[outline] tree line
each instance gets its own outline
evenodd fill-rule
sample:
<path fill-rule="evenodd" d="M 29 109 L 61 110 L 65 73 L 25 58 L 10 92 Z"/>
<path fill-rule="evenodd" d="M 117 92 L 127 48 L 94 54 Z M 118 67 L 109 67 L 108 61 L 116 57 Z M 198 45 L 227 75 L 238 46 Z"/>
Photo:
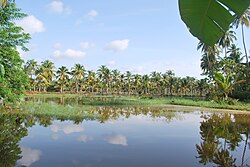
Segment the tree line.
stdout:
<path fill-rule="evenodd" d="M 193 77 L 177 77 L 173 71 L 169 70 L 164 73 L 154 71 L 149 74 L 139 75 L 141 74 L 134 74 L 130 71 L 122 72 L 116 69 L 110 69 L 104 65 L 101 65 L 96 71 L 90 70 L 86 70 L 84 66 L 80 64 L 76 64 L 70 70 L 66 66 L 62 66 L 57 69 L 52 61 L 46 60 L 38 64 L 38 62 L 33 59 L 27 61 L 24 67 L 24 70 L 30 79 L 30 91 L 46 92 L 49 91 L 57 91 L 62 93 L 66 91 L 68 92 L 96 94 L 114 94 L 121 95 L 119 94 L 136 95 L 159 95 L 200 96 L 204 96 L 209 92 L 211 85 L 207 81 L 207 79 L 196 79 Z"/>

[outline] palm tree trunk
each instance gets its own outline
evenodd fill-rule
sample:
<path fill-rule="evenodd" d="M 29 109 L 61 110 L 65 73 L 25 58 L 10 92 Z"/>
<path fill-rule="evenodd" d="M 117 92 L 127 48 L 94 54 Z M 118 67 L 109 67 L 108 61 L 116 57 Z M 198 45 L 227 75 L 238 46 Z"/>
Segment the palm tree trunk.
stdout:
<path fill-rule="evenodd" d="M 78 83 L 78 81 L 76 81 L 76 88 L 77 94 L 79 92 Z"/>
<path fill-rule="evenodd" d="M 224 93 L 225 97 L 225 99 L 228 99 L 228 93 Z"/>
<path fill-rule="evenodd" d="M 35 80 L 34 82 L 33 90 L 35 93 L 36 89 Z"/>
<path fill-rule="evenodd" d="M 227 46 L 226 45 L 224 50 L 225 52 L 225 58 L 227 58 Z"/>
<path fill-rule="evenodd" d="M 248 138 L 249 136 L 247 131 L 246 138 L 246 139 L 244 148 L 242 158 L 242 162 L 241 166 L 243 166 L 244 162 L 245 155 L 248 141 Z"/>
<path fill-rule="evenodd" d="M 245 54 L 246 60 L 246 65 L 249 69 L 249 63 L 247 51 L 245 40 L 244 31 L 244 27 L 242 23 L 241 27 L 242 25 L 241 29 L 242 27 L 242 37 Z"/>
<path fill-rule="evenodd" d="M 80 92 L 82 92 L 83 88 L 82 83 L 80 86 Z"/>

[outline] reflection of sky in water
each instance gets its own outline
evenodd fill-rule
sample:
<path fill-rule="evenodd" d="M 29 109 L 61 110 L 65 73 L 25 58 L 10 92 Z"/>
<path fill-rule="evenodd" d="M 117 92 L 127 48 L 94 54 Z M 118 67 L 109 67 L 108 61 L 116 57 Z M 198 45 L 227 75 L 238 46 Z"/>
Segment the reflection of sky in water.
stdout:
<path fill-rule="evenodd" d="M 21 144 L 41 151 L 44 154 L 38 154 L 41 160 L 35 158 L 31 161 L 25 160 L 26 165 L 32 164 L 38 167 L 50 166 L 81 167 L 142 167 L 150 167 L 155 166 L 159 167 L 174 166 L 200 166 L 196 158 L 197 154 L 195 145 L 201 143 L 200 136 L 200 114 L 194 113 L 183 113 L 179 119 L 174 119 L 169 122 L 162 118 L 155 119 L 149 116 L 132 116 L 128 119 L 122 118 L 112 122 L 108 121 L 102 124 L 96 121 L 84 121 L 80 125 L 75 125 L 70 121 L 61 122 L 55 120 L 52 125 L 47 128 L 37 125 L 29 129 L 29 135 L 32 135 L 32 138 L 26 137 L 22 139 Z"/>
<path fill-rule="evenodd" d="M 21 154 L 22 157 L 17 163 L 21 165 L 21 166 L 25 166 L 29 167 L 32 164 L 37 161 L 39 161 L 40 157 L 41 157 L 42 153 L 40 150 L 34 149 L 33 149 L 26 147 L 21 146 L 22 153 Z"/>
<path fill-rule="evenodd" d="M 126 136 L 118 134 L 112 134 L 108 135 L 104 135 L 104 140 L 108 142 L 110 144 L 118 145 L 127 146 L 128 144 L 127 145 L 127 140 Z"/>
<path fill-rule="evenodd" d="M 57 132 L 62 131 L 66 134 L 68 134 L 80 132 L 84 131 L 84 130 L 83 126 L 79 125 L 75 125 L 71 123 L 67 122 L 69 123 L 64 123 L 60 122 L 59 124 L 59 122 L 55 122 L 54 124 L 49 127 L 52 130 L 50 131 Z"/>
<path fill-rule="evenodd" d="M 77 140 L 81 142 L 85 142 L 92 141 L 94 138 L 92 136 L 82 135 L 78 137 Z"/>

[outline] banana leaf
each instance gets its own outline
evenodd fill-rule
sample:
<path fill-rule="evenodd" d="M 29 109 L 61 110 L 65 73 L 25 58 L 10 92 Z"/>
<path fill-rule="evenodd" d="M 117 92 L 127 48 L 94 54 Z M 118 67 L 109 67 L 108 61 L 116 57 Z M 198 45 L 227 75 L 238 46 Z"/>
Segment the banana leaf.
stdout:
<path fill-rule="evenodd" d="M 192 35 L 196 37 L 201 41 L 206 44 L 211 46 L 218 42 L 218 41 L 224 34 L 229 28 L 231 24 L 237 16 L 241 16 L 244 12 L 250 5 L 250 0 L 179 0 L 179 9 L 181 18 L 188 28 Z"/>

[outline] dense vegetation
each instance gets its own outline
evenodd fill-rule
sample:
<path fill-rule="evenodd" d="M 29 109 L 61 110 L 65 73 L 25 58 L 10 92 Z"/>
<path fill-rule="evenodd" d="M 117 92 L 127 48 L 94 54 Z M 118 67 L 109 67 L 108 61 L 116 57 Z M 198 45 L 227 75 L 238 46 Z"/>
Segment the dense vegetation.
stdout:
<path fill-rule="evenodd" d="M 30 38 L 29 34 L 24 33 L 22 28 L 15 25 L 14 21 L 22 18 L 26 16 L 26 14 L 20 13 L 21 9 L 16 8 L 15 3 L 7 3 L 5 7 L 0 7 L 0 65 L 0 101 L 3 97 L 7 101 L 12 101 L 10 102 L 16 101 L 19 97 L 19 95 L 23 94 L 27 85 L 28 87 L 28 78 L 22 69 L 24 61 L 21 59 L 19 54 L 17 50 L 18 47 L 24 50 L 28 49 L 24 46 Z"/>
<path fill-rule="evenodd" d="M 191 95 L 189 96 L 198 95 L 205 95 L 209 90 L 209 85 L 205 79 L 198 80 L 192 77 L 186 77 L 184 78 L 176 77 L 174 73 L 170 70 L 165 73 L 161 73 L 155 71 L 148 75 L 146 73 L 145 75 L 133 74 L 129 70 L 123 73 L 116 69 L 112 70 L 103 65 L 95 72 L 95 71 L 86 70 L 83 65 L 79 64 L 75 64 L 70 70 L 64 66 L 56 69 L 52 61 L 47 60 L 43 61 L 40 66 L 35 60 L 30 60 L 25 64 L 25 69 L 26 73 L 30 76 L 30 80 L 32 91 L 58 91 L 62 93 L 66 91 L 75 92 L 83 92 L 95 94 L 126 94 L 130 95 L 134 94 L 167 95 Z"/>
<path fill-rule="evenodd" d="M 204 75 L 208 76 L 209 80 L 214 82 L 214 87 L 216 91 L 215 96 L 219 96 L 220 93 L 223 97 L 227 99 L 228 95 L 234 90 L 234 94 L 240 98 L 246 97 L 245 98 L 249 99 L 250 85 L 250 70 L 249 55 L 247 52 L 247 50 L 244 33 L 244 27 L 249 27 L 250 19 L 250 7 L 249 7 L 241 16 L 236 18 L 230 28 L 220 39 L 215 45 L 211 46 L 206 44 L 200 41 L 197 48 L 202 51 L 201 67 Z M 243 54 L 241 48 L 237 47 L 237 39 L 236 34 L 234 30 L 239 27 L 241 27 L 241 32 L 243 47 Z"/>

